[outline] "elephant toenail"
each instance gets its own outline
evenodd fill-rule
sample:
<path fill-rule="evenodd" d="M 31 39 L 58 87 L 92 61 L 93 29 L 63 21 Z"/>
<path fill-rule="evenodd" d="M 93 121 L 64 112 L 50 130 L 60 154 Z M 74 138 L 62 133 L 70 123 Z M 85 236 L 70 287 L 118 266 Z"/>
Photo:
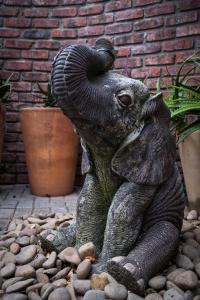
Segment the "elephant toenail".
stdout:
<path fill-rule="evenodd" d="M 144 283 L 144 279 L 142 278 L 140 278 L 137 282 L 141 289 L 144 289 L 145 284 Z"/>
<path fill-rule="evenodd" d="M 120 262 L 126 257 L 122 256 L 118 256 L 113 258 L 112 257 L 112 261 L 119 263 Z"/>
<path fill-rule="evenodd" d="M 133 274 L 136 270 L 136 267 L 130 263 L 128 263 L 124 265 L 124 269 L 125 268 Z"/>

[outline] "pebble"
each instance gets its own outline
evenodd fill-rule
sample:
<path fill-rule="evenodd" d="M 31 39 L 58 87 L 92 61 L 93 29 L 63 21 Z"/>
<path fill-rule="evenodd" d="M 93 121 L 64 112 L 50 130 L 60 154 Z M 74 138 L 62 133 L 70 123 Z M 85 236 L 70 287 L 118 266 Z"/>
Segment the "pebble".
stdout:
<path fill-rule="evenodd" d="M 193 260 L 194 259 L 199 257 L 199 253 L 197 249 L 190 245 L 186 244 L 183 246 L 183 253 L 188 257 Z"/>
<path fill-rule="evenodd" d="M 91 284 L 90 280 L 80 280 L 76 279 L 78 280 L 73 280 L 73 286 L 76 292 L 82 295 L 84 295 L 89 289 L 90 291 L 91 285 Z"/>
<path fill-rule="evenodd" d="M 128 295 L 127 300 L 142 300 L 145 299 L 137 295 L 132 293 L 128 293 Z"/>
<path fill-rule="evenodd" d="M 120 284 L 116 284 L 108 283 L 110 284 L 106 285 L 104 290 L 107 297 L 112 299 L 115 300 L 121 300 L 126 299 L 126 298 L 128 294 L 126 287 Z"/>
<path fill-rule="evenodd" d="M 14 293 L 10 294 L 5 294 L 2 299 L 3 300 L 26 300 L 28 299 L 27 295 L 20 293 Z"/>
<path fill-rule="evenodd" d="M 198 214 L 196 210 L 191 210 L 187 215 L 186 219 L 189 220 L 197 220 L 198 218 Z"/>
<path fill-rule="evenodd" d="M 67 284 L 67 280 L 64 278 L 60 279 L 59 279 L 53 282 L 53 285 L 57 287 L 65 287 Z"/>
<path fill-rule="evenodd" d="M 1 269 L 1 273 L 2 277 L 7 278 L 11 277 L 14 273 L 16 268 L 15 264 L 11 262 L 12 263 L 9 263 L 4 267 Z"/>
<path fill-rule="evenodd" d="M 193 289 L 197 287 L 198 283 L 198 279 L 196 274 L 192 271 L 186 271 L 178 275 L 177 276 L 173 281 L 177 286 L 181 288 L 186 290 L 187 289 Z"/>
<path fill-rule="evenodd" d="M 162 300 L 163 299 L 160 295 L 156 293 L 154 293 L 147 295 L 145 298 L 145 300 Z"/>
<path fill-rule="evenodd" d="M 23 290 L 34 282 L 35 279 L 26 279 L 28 280 L 19 281 L 14 284 L 9 286 L 8 288 L 7 286 L 6 293 L 10 293 L 19 291 Z"/>
<path fill-rule="evenodd" d="M 46 221 L 44 220 L 42 220 L 38 218 L 32 217 L 28 217 L 27 219 L 29 223 L 34 224 L 42 225 L 46 223 Z"/>
<path fill-rule="evenodd" d="M 41 272 L 36 272 L 36 277 L 38 282 L 45 284 L 49 283 L 49 277 L 45 274 L 44 274 Z"/>
<path fill-rule="evenodd" d="M 19 237 L 16 239 L 16 243 L 17 243 L 21 246 L 23 247 L 29 245 L 30 241 L 30 237 L 25 235 L 21 237 Z"/>
<path fill-rule="evenodd" d="M 97 290 L 104 290 L 105 286 L 109 283 L 108 276 L 104 273 L 100 273 L 102 274 L 93 274 L 91 277 L 91 288 Z"/>
<path fill-rule="evenodd" d="M 95 245 L 92 242 L 88 242 L 90 243 L 87 243 L 81 246 L 78 250 L 80 256 L 82 260 L 84 259 L 88 256 L 89 257 L 95 257 L 96 255 L 96 249 Z"/>
<path fill-rule="evenodd" d="M 19 236 L 24 236 L 25 235 L 31 237 L 32 235 L 36 235 L 37 232 L 35 228 L 32 228 L 26 227 L 20 232 Z"/>
<path fill-rule="evenodd" d="M 195 270 L 198 276 L 200 277 L 200 262 L 195 265 Z"/>
<path fill-rule="evenodd" d="M 41 289 L 41 294 L 40 292 L 42 300 L 44 300 L 48 299 L 48 297 L 50 294 L 54 289 L 55 288 L 52 284 L 48 283 L 44 285 Z"/>
<path fill-rule="evenodd" d="M 91 291 L 87 291 L 84 296 L 83 299 L 84 300 L 105 300 L 107 299 L 104 291 L 100 291 L 90 290 Z"/>
<path fill-rule="evenodd" d="M 52 281 L 61 279 L 66 277 L 66 275 L 70 272 L 71 268 L 69 267 L 67 267 L 65 268 L 60 271 L 54 276 L 53 276 L 51 280 L 52 280 Z"/>
<path fill-rule="evenodd" d="M 76 248 L 71 247 L 67 247 L 69 248 L 64 249 L 58 256 L 62 261 L 70 263 L 75 265 L 79 265 L 81 261 L 79 254 Z"/>
<path fill-rule="evenodd" d="M 15 277 L 13 278 L 12 278 L 5 280 L 3 284 L 2 285 L 2 289 L 5 290 L 6 290 L 8 286 L 13 285 L 15 283 L 24 279 L 23 277 Z"/>
<path fill-rule="evenodd" d="M 35 271 L 33 267 L 27 264 L 28 265 L 18 266 L 17 267 L 15 272 L 15 276 L 18 277 L 22 277 L 26 278 L 26 279 L 35 277 Z"/>
<path fill-rule="evenodd" d="M 41 268 L 43 264 L 47 259 L 46 258 L 42 253 L 38 253 L 34 259 L 34 260 L 30 262 L 30 265 L 35 269 Z"/>
<path fill-rule="evenodd" d="M 19 252 L 21 248 L 20 245 L 15 242 L 11 244 L 10 247 L 10 252 L 14 254 L 20 253 Z"/>
<path fill-rule="evenodd" d="M 26 264 L 30 262 L 35 257 L 37 250 L 36 246 L 34 245 L 28 245 L 30 246 L 23 247 L 20 252 L 20 253 L 16 255 L 16 262 L 20 265 Z"/>
<path fill-rule="evenodd" d="M 0 275 L 0 289 L 1 289 L 3 282 L 3 278 L 1 274 Z"/>
<path fill-rule="evenodd" d="M 48 259 L 46 259 L 48 260 L 44 262 L 42 266 L 47 269 L 53 268 L 55 265 L 56 260 L 57 256 L 56 252 L 54 251 L 52 252 L 51 253 Z"/>
<path fill-rule="evenodd" d="M 190 258 L 184 255 L 180 254 L 179 253 L 176 257 L 176 258 L 175 262 L 177 266 L 186 270 L 192 270 L 194 267 L 194 265 Z"/>
<path fill-rule="evenodd" d="M 88 259 L 86 259 L 82 261 L 78 266 L 76 272 L 78 280 L 79 279 L 86 279 L 88 276 L 91 270 L 91 261 Z"/>
<path fill-rule="evenodd" d="M 47 269 L 43 271 L 43 273 L 51 276 L 55 275 L 58 271 L 57 268 L 49 268 L 51 269 Z"/>
<path fill-rule="evenodd" d="M 169 289 L 175 289 L 179 294 L 184 295 L 184 291 L 181 289 L 174 283 L 170 281 L 167 281 L 166 284 L 166 288 Z"/>
<path fill-rule="evenodd" d="M 173 300 L 171 299 L 178 300 L 185 300 L 185 299 L 184 295 L 179 294 L 177 290 L 175 289 L 171 289 L 167 290 L 164 294 L 163 299 L 166 300 Z"/>
<path fill-rule="evenodd" d="M 156 276 L 150 279 L 148 283 L 150 287 L 156 290 L 161 290 L 163 287 L 164 289 L 164 287 L 166 283 L 166 278 L 167 277 L 163 276 L 159 275 L 161 276 Z"/>
<path fill-rule="evenodd" d="M 30 291 L 28 294 L 28 299 L 31 300 L 41 300 L 41 298 L 38 293 L 34 292 L 35 291 Z"/>
<path fill-rule="evenodd" d="M 180 268 L 176 269 L 168 274 L 167 277 L 167 279 L 173 282 L 174 280 L 177 276 L 185 271 L 183 268 Z"/>
<path fill-rule="evenodd" d="M 193 300 L 200 300 L 200 295 L 198 295 L 194 297 Z"/>
<path fill-rule="evenodd" d="M 16 261 L 16 257 L 13 253 L 9 252 L 7 252 L 3 257 L 2 262 L 5 264 L 3 265 L 7 265 L 9 263 L 15 263 Z"/>
<path fill-rule="evenodd" d="M 11 238 L 4 240 L 0 241 L 0 247 L 4 247 L 9 248 L 11 244 L 15 241 L 15 238 Z"/>
<path fill-rule="evenodd" d="M 71 300 L 71 298 L 66 288 L 64 287 L 60 287 L 62 288 L 57 288 L 52 292 L 48 298 L 48 300 L 57 300 L 55 299 L 64 300 Z"/>
<path fill-rule="evenodd" d="M 35 284 L 30 286 L 26 288 L 26 293 L 29 293 L 31 291 L 39 291 L 42 287 L 44 284 L 42 283 L 37 283 Z"/>

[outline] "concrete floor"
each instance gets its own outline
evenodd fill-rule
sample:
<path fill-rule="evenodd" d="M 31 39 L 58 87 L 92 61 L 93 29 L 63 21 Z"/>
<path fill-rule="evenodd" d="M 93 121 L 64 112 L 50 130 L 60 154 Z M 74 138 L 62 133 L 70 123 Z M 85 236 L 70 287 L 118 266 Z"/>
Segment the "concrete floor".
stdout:
<path fill-rule="evenodd" d="M 76 189 L 73 193 L 66 196 L 58 197 L 40 197 L 32 195 L 28 185 L 7 185 L 0 187 L 0 235 L 7 229 L 9 224 L 12 220 L 16 218 L 21 217 L 26 214 L 29 215 L 40 212 L 66 212 L 75 213 L 77 200 L 80 189 Z"/>

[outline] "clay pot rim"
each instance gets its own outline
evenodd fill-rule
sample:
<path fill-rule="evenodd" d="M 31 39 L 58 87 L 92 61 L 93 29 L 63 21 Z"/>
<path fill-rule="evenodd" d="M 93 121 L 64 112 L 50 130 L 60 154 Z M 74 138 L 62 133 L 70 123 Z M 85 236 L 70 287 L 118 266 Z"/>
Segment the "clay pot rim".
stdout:
<path fill-rule="evenodd" d="M 42 110 L 40 111 L 49 110 L 54 111 L 58 111 L 62 110 L 58 107 L 26 107 L 19 109 L 22 111 L 28 111 L 35 110 L 39 111 Z"/>

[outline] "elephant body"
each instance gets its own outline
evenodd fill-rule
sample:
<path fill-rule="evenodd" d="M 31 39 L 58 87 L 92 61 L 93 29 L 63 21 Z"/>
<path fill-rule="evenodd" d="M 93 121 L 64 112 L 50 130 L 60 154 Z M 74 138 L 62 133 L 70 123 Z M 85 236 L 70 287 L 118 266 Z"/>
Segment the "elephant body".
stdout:
<path fill-rule="evenodd" d="M 97 271 L 102 271 L 106 268 L 114 277 L 124 284 L 132 291 L 142 294 L 149 278 L 163 269 L 176 252 L 182 223 L 185 196 L 183 190 L 181 178 L 175 162 L 175 146 L 174 141 L 169 132 L 170 114 L 162 99 L 162 94 L 151 96 L 146 86 L 139 81 L 108 71 L 112 66 L 115 56 L 115 52 L 110 42 L 104 39 L 96 42 L 95 50 L 83 45 L 71 46 L 60 51 L 55 59 L 52 72 L 52 92 L 55 99 L 66 115 L 71 119 L 82 139 L 83 156 L 82 163 L 82 171 L 86 176 L 83 188 L 78 199 L 76 225 L 68 228 L 65 233 L 65 240 L 61 233 L 57 233 L 54 243 L 62 248 L 70 246 L 75 242 L 77 247 L 88 242 L 93 242 L 97 248 L 98 262 L 93 269 Z"/>

